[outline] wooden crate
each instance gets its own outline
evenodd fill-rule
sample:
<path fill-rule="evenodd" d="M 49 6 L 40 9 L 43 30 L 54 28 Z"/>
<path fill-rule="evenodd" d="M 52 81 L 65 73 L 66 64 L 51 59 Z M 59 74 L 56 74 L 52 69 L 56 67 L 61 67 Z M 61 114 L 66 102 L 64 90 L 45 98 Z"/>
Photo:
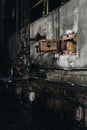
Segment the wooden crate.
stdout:
<path fill-rule="evenodd" d="M 62 37 L 63 42 L 65 40 L 70 40 L 71 39 L 76 40 L 76 34 L 74 33 L 70 34 L 64 35 Z"/>
<path fill-rule="evenodd" d="M 65 54 L 69 54 L 76 53 L 76 34 L 72 33 L 73 34 L 63 35 L 61 38 L 61 48 L 63 53 Z"/>
<path fill-rule="evenodd" d="M 39 51 L 41 52 L 45 52 L 58 51 L 59 47 L 58 42 L 57 40 L 40 40 L 39 43 Z"/>

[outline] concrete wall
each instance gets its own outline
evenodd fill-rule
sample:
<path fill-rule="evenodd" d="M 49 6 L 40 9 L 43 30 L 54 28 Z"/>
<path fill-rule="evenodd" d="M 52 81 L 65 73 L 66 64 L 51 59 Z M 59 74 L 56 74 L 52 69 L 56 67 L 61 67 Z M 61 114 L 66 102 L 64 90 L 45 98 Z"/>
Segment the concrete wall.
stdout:
<path fill-rule="evenodd" d="M 44 35 L 45 34 L 47 39 L 59 38 L 57 37 L 58 33 L 57 35 L 58 27 L 58 9 L 56 9 L 50 13 L 49 14 L 48 16 L 44 16 L 41 18 L 37 20 L 30 25 L 30 36 L 32 37 L 36 36 L 37 33 L 41 33 L 39 34 Z"/>
<path fill-rule="evenodd" d="M 50 12 L 48 16 L 44 17 L 41 18 L 37 20 L 30 25 L 30 35 L 31 37 L 35 37 L 37 33 L 40 33 L 42 35 L 46 34 L 46 39 L 58 39 L 59 37 L 60 36 L 67 33 L 67 32 L 72 31 L 76 33 L 77 35 L 77 46 L 76 44 L 77 54 L 75 55 L 67 55 L 69 56 L 64 55 L 60 55 L 56 53 L 45 53 L 39 54 L 41 53 L 36 53 L 35 46 L 38 45 L 38 42 L 30 42 L 31 46 L 31 58 L 33 63 L 36 63 L 44 66 L 45 67 L 52 67 L 59 68 L 57 67 L 68 68 L 80 68 L 87 67 L 87 63 L 86 59 L 87 51 L 86 47 L 87 45 L 86 41 L 87 39 L 87 12 L 87 0 L 71 0 L 65 4 L 58 9 L 58 8 L 51 12 Z"/>

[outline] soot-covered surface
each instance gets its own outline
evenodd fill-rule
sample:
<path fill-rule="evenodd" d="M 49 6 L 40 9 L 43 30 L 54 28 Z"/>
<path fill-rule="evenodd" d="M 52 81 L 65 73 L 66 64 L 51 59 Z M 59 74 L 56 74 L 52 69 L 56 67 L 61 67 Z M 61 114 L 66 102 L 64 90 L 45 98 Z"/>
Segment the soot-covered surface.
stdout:
<path fill-rule="evenodd" d="M 16 104 L 3 98 L 1 98 L 0 101 L 0 130 L 55 130 L 59 128 L 61 129 L 59 130 L 63 129 L 62 122 L 59 121 L 58 117 L 54 114 L 52 114 L 52 112 L 46 110 L 42 105 L 38 108 L 31 109 L 31 107 L 27 110 L 24 106 L 23 108 L 22 105 L 18 103 Z M 35 103 L 34 106 L 32 106 L 33 107 L 37 106 L 36 105 Z"/>
<path fill-rule="evenodd" d="M 80 130 L 79 128 L 75 128 L 75 126 L 71 125 L 69 120 L 67 123 L 67 119 L 65 122 L 65 120 L 61 114 L 61 109 L 60 112 L 54 113 L 46 108 L 45 103 L 41 101 L 42 102 L 38 101 L 40 102 L 37 101 L 32 104 L 30 104 L 27 108 L 25 107 L 24 106 L 22 102 L 19 103 L 18 101 L 14 103 L 15 102 L 10 101 L 7 99 L 1 97 L 0 100 L 0 130 Z"/>
<path fill-rule="evenodd" d="M 47 105 L 47 100 L 48 94 L 46 98 L 45 94 L 41 94 L 43 95 L 38 98 L 39 99 L 32 102 L 33 103 L 29 102 L 25 103 L 21 100 L 21 101 L 15 96 L 16 97 L 12 97 L 12 95 L 8 95 L 7 91 L 4 91 L 4 85 L 6 85 L 2 82 L 0 82 L 0 130 L 85 130 L 85 128 L 81 129 L 82 128 L 79 128 L 77 123 L 74 123 L 72 124 L 71 120 L 69 120 L 67 112 L 62 108 L 60 110 L 60 107 L 57 111 L 53 111 L 53 110 L 48 108 Z"/>

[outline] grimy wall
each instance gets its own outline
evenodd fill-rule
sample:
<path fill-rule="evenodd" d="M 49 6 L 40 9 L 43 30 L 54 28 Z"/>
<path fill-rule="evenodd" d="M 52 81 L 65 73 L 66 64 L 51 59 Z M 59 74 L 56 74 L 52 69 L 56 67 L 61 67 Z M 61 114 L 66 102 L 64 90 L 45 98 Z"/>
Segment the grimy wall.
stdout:
<path fill-rule="evenodd" d="M 37 20 L 30 25 L 30 36 L 31 38 L 36 36 L 37 33 L 40 33 L 40 35 L 46 35 L 46 39 L 59 39 L 60 36 L 70 31 L 72 31 L 76 33 L 77 35 L 77 43 L 76 47 L 77 51 L 76 55 L 60 55 L 57 53 L 37 53 L 36 50 L 35 46 L 38 45 L 38 42 L 32 41 L 30 41 L 30 46 L 31 62 L 35 64 L 40 65 L 44 67 L 50 67 L 59 69 L 58 68 L 60 67 L 65 70 L 60 71 L 54 70 L 56 71 L 50 70 L 47 74 L 47 78 L 51 80 L 55 80 L 60 81 L 77 83 L 79 84 L 86 85 L 87 83 L 87 70 L 83 71 L 84 70 L 76 71 L 74 69 L 78 68 L 82 69 L 85 68 L 87 69 L 87 26 L 87 0 L 71 0 L 59 8 L 57 8 L 51 12 L 50 12 L 48 16 L 45 16 Z M 16 34 L 13 35 L 9 40 L 9 44 L 8 44 L 10 59 L 14 61 L 13 57 L 14 53 L 20 48 L 21 48 L 21 43 L 25 43 L 25 40 L 22 35 L 24 31 L 23 30 L 25 29 L 21 30 L 20 31 L 20 36 Z M 27 30 L 28 33 L 28 27 L 25 27 L 26 31 Z M 75 71 L 67 71 L 73 69 Z M 15 38 L 16 40 L 16 41 L 14 40 Z"/>
<path fill-rule="evenodd" d="M 87 53 L 87 0 L 70 0 L 70 1 L 63 5 L 59 8 L 56 8 L 54 11 L 50 12 L 48 16 L 45 16 L 37 20 L 30 25 L 30 37 L 35 37 L 37 33 L 40 33 L 42 35 L 46 35 L 46 39 L 58 39 L 61 35 L 65 34 L 70 31 L 75 32 L 77 35 L 77 42 L 76 47 L 77 51 L 76 55 L 60 55 L 57 53 L 41 53 L 41 54 L 36 52 L 35 46 L 39 43 L 34 41 L 30 42 L 31 48 L 31 59 L 32 63 L 38 64 L 43 66 L 46 67 L 52 67 L 56 68 L 60 67 L 65 68 L 85 68 L 83 67 L 87 68 L 87 59 L 86 61 Z"/>

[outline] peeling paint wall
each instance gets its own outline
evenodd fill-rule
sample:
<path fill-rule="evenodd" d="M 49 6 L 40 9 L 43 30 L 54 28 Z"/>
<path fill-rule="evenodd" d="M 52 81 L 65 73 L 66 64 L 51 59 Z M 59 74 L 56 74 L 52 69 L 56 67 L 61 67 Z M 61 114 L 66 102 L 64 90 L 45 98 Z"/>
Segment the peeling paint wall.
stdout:
<path fill-rule="evenodd" d="M 80 68 L 87 67 L 87 62 L 85 58 L 87 54 L 87 48 L 86 50 L 87 42 L 87 21 L 87 1 L 85 0 L 84 1 L 80 0 L 71 0 L 65 4 L 58 9 L 58 8 L 51 12 L 50 13 L 49 15 L 41 18 L 37 20 L 30 25 L 30 37 L 35 37 L 37 33 L 40 33 L 42 35 L 46 34 L 46 39 L 58 39 L 61 35 L 65 34 L 70 31 L 75 32 L 77 35 L 77 43 L 76 47 L 77 51 L 76 55 L 71 55 L 65 56 L 67 55 L 60 55 L 57 53 L 36 53 L 35 46 L 38 45 L 38 42 L 30 42 L 31 46 L 31 58 L 33 63 L 41 65 L 45 67 L 52 67 L 59 68 L 57 67 L 68 68 Z"/>
<path fill-rule="evenodd" d="M 66 34 L 68 30 L 72 30 L 73 32 L 77 33 L 78 29 L 78 0 L 74 1 L 76 0 L 72 0 L 68 3 L 67 3 L 60 8 L 60 35 Z"/>

